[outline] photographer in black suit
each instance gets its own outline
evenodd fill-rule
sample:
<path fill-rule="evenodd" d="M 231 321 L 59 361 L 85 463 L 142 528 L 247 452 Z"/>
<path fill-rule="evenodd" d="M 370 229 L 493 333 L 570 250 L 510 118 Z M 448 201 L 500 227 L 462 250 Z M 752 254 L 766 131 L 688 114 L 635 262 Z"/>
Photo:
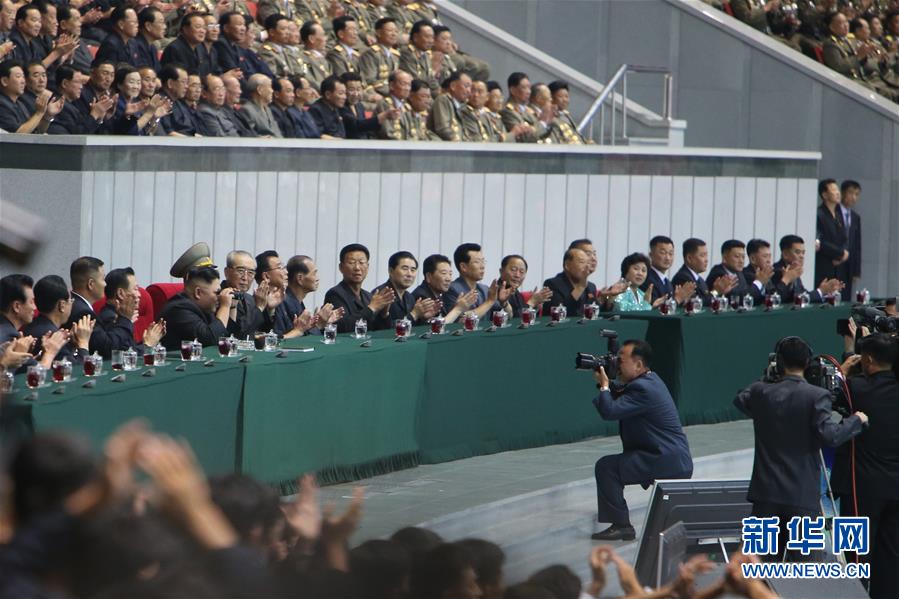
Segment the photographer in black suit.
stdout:
<path fill-rule="evenodd" d="M 857 412 L 838 423 L 831 421 L 832 397 L 829 391 L 809 384 L 803 377 L 813 355 L 809 346 L 800 337 L 785 337 L 775 347 L 776 371 L 738 393 L 733 405 L 753 419 L 755 438 L 754 464 L 747 499 L 753 504 L 752 515 L 759 517 L 778 516 L 780 528 L 777 559 L 784 557 L 787 538 L 787 524 L 792 517 L 815 517 L 820 514 L 820 450 L 822 446 L 836 447 L 861 432 L 868 419 L 864 412 Z"/>
<path fill-rule="evenodd" d="M 899 586 L 899 382 L 894 371 L 898 356 L 896 340 L 885 334 L 875 334 L 862 338 L 857 345 L 858 355 L 849 359 L 846 363 L 860 366 L 860 375 L 848 377 L 847 384 L 851 398 L 851 407 L 871 415 L 871 426 L 850 443 L 838 449 L 833 469 L 832 480 L 833 491 L 840 499 L 840 509 L 843 516 L 869 517 L 870 553 L 859 558 L 872 563 L 869 592 L 872 599 L 894 597 Z M 844 396 L 840 403 L 850 407 Z"/>

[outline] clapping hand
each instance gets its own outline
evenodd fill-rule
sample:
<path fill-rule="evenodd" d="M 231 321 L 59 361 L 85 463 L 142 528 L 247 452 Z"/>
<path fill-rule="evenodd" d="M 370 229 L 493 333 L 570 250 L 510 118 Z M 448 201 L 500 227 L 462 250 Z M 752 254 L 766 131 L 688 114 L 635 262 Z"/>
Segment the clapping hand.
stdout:
<path fill-rule="evenodd" d="M 386 310 L 395 299 L 395 293 L 392 287 L 388 285 L 383 288 L 379 291 L 373 294 L 369 306 L 374 313 L 378 313 Z"/>
<path fill-rule="evenodd" d="M 468 309 L 476 303 L 478 299 L 478 295 L 476 289 L 473 289 L 468 292 L 459 296 L 457 299 L 456 304 L 463 312 Z"/>
<path fill-rule="evenodd" d="M 292 502 L 281 506 L 285 518 L 295 534 L 302 540 L 308 542 L 315 542 L 321 534 L 322 526 L 322 515 L 318 497 L 318 487 L 314 475 L 306 474 L 298 479 L 298 491 Z"/>
<path fill-rule="evenodd" d="M 735 275 L 725 275 L 727 276 L 722 276 L 715 280 L 713 285 L 713 289 L 718 292 L 719 295 L 725 296 L 729 293 L 736 287 L 738 280 Z"/>
<path fill-rule="evenodd" d="M 681 305 L 694 295 L 696 290 L 696 285 L 695 281 L 689 281 L 685 283 L 674 287 L 674 297 L 679 306 Z"/>
<path fill-rule="evenodd" d="M 96 322 L 90 315 L 84 315 L 82 318 L 74 322 L 71 327 L 71 336 L 75 343 L 76 347 L 83 349 L 88 349 L 89 345 L 89 341 Z"/>
<path fill-rule="evenodd" d="M 532 292 L 531 296 L 528 301 L 528 305 L 532 307 L 536 307 L 550 300 L 553 294 L 552 290 L 547 287 L 535 288 Z"/>
<path fill-rule="evenodd" d="M 416 302 L 411 312 L 411 315 L 414 320 L 427 320 L 435 316 L 439 311 L 439 303 L 433 299 L 419 298 Z"/>
<path fill-rule="evenodd" d="M 166 325 L 165 320 L 161 319 L 159 321 L 151 323 L 144 332 L 143 341 L 144 345 L 151 349 L 156 346 L 166 334 Z"/>
<path fill-rule="evenodd" d="M 303 334 L 314 326 L 315 322 L 315 316 L 310 310 L 306 310 L 293 318 L 293 329 L 297 331 L 301 334 Z"/>

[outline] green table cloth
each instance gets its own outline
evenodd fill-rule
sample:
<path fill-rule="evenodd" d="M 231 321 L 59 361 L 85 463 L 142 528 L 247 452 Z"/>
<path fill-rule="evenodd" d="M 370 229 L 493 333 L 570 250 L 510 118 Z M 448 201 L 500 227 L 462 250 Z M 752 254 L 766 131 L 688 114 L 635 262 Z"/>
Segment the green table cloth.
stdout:
<path fill-rule="evenodd" d="M 707 310 L 692 316 L 682 314 L 663 316 L 655 312 L 632 312 L 620 314 L 624 319 L 645 321 L 649 326 L 646 337 L 654 349 L 654 369 L 667 384 L 677 404 L 684 425 L 713 423 L 738 419 L 744 417 L 731 405 L 737 391 L 760 378 L 767 365 L 768 356 L 780 338 L 793 335 L 801 337 L 808 342 L 816 354 L 827 353 L 839 358 L 843 350 L 843 339 L 836 334 L 836 320 L 849 317 L 851 306 L 844 304 L 835 308 L 813 305 L 801 310 L 782 308 L 768 312 L 761 308 L 744 313 L 732 312 L 714 314 Z"/>
<path fill-rule="evenodd" d="M 574 369 L 575 355 L 579 351 L 600 355 L 607 352 L 607 341 L 599 336 L 603 328 L 618 331 L 620 341 L 630 338 L 645 338 L 646 323 L 636 320 L 598 320 L 580 324 L 573 319 L 554 327 L 545 326 L 548 319 L 541 319 L 538 325 L 526 331 L 511 327 L 491 333 L 481 331 L 460 337 L 444 335 L 429 342 L 418 438 L 423 462 L 434 463 L 494 452 L 572 441 L 596 435 L 617 433 L 617 424 L 602 421 L 591 402 L 598 392 L 591 372 L 579 372 Z"/>
<path fill-rule="evenodd" d="M 207 474 L 229 473 L 235 471 L 239 436 L 238 417 L 244 382 L 244 368 L 234 360 L 229 361 L 217 360 L 213 367 L 205 367 L 202 362 L 185 363 L 184 372 L 174 370 L 183 362 L 173 360 L 170 355 L 167 366 L 155 368 L 156 377 L 144 377 L 145 368 L 125 373 L 125 382 L 111 382 L 113 374 L 104 363 L 104 373 L 95 379 L 96 385 L 92 390 L 81 387 L 87 379 L 81 375 L 80 365 L 75 365 L 75 378 L 69 383 L 51 384 L 36 391 L 38 399 L 31 401 L 24 398 L 33 393 L 25 388 L 24 375 L 16 378 L 17 393 L 3 398 L 4 442 L 27 431 L 59 429 L 75 430 L 87 436 L 98 451 L 105 440 L 117 427 L 131 419 L 140 417 L 148 421 L 153 430 L 188 440 Z M 53 389 L 64 386 L 64 395 L 53 395 Z"/>

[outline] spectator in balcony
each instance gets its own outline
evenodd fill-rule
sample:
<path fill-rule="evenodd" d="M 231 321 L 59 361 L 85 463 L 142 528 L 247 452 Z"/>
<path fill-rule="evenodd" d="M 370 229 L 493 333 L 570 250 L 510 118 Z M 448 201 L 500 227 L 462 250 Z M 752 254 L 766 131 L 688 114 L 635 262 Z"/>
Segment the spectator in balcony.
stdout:
<path fill-rule="evenodd" d="M 387 118 L 380 124 L 379 138 L 384 139 L 405 140 L 410 139 L 411 131 L 411 123 L 409 119 L 411 107 L 408 103 L 408 99 L 411 92 L 412 76 L 406 72 L 399 69 L 388 74 L 388 94 L 376 105 L 376 111 L 380 113 L 395 108 L 399 114 L 394 118 Z"/>
<path fill-rule="evenodd" d="M 884 87 L 891 91 L 893 96 L 897 96 L 895 90 L 899 83 L 899 78 L 891 67 L 895 62 L 895 58 L 891 58 L 878 42 L 874 41 L 871 36 L 871 29 L 869 24 L 865 19 L 857 18 L 851 21 L 850 28 L 853 38 L 850 42 L 859 60 L 863 78 L 878 86 Z"/>
<path fill-rule="evenodd" d="M 462 119 L 460 115 L 460 109 L 469 100 L 472 85 L 471 78 L 466 74 L 460 71 L 454 71 L 446 81 L 447 87 L 447 93 L 441 94 L 436 98 L 430 112 L 428 124 L 429 129 L 445 141 L 465 141 Z"/>
<path fill-rule="evenodd" d="M 114 107 L 114 99 L 110 96 L 101 96 L 94 98 L 90 105 L 79 102 L 82 92 L 83 83 L 85 76 L 70 66 L 63 65 L 58 68 L 56 74 L 56 81 L 59 94 L 65 101 L 61 111 L 49 126 L 48 133 L 53 134 L 73 135 L 78 134 L 83 135 L 96 133 L 101 126 L 106 115 L 111 112 Z"/>
<path fill-rule="evenodd" d="M 58 6 L 57 11 L 58 24 L 60 36 L 65 35 L 78 40 L 78 45 L 70 54 L 62 58 L 61 65 L 71 66 L 83 73 L 88 74 L 93 59 L 86 41 L 81 37 L 82 31 L 82 16 L 78 10 L 69 6 Z"/>
<path fill-rule="evenodd" d="M 849 32 L 849 24 L 845 16 L 840 12 L 828 14 L 827 26 L 831 35 L 825 42 L 823 49 L 825 65 L 864 86 L 892 100 L 896 100 L 898 96 L 896 92 L 883 82 L 867 78 L 860 61 L 867 58 L 874 53 L 874 48 L 866 44 L 861 44 L 855 49 L 847 36 Z"/>
<path fill-rule="evenodd" d="M 202 94 L 202 82 L 198 74 L 190 73 L 188 77 L 188 88 L 185 97 L 185 103 L 191 110 L 195 112 L 198 106 L 200 98 Z"/>
<path fill-rule="evenodd" d="M 251 49 L 240 47 L 248 33 L 246 21 L 243 15 L 235 11 L 230 11 L 222 14 L 219 21 L 221 35 L 214 43 L 217 62 L 217 71 L 224 73 L 231 71 L 236 75 L 235 69 L 240 69 L 243 80 L 247 80 L 258 71 L 270 76 L 274 76 L 267 64 Z M 261 65 L 265 66 L 264 70 L 259 69 Z"/>
<path fill-rule="evenodd" d="M 308 138 L 313 139 L 322 137 L 314 121 L 304 108 L 297 106 L 297 98 L 293 82 L 286 78 L 278 78 L 272 81 L 274 93 L 271 109 L 284 138 Z"/>
<path fill-rule="evenodd" d="M 373 116 L 366 116 L 365 108 L 362 102 L 364 93 L 362 78 L 357 72 L 346 72 L 340 77 L 346 88 L 347 100 L 341 112 L 348 139 L 366 139 L 375 138 L 383 123 L 390 119 L 398 119 L 401 114 L 399 109 L 391 107 Z"/>
<path fill-rule="evenodd" d="M 551 82 L 548 87 L 556 115 L 551 124 L 551 137 L 555 143 L 581 145 L 587 142 L 578 130 L 576 123 L 568 110 L 570 99 L 568 83 L 561 80 Z"/>
<path fill-rule="evenodd" d="M 351 244 L 341 248 L 339 256 L 339 269 L 343 277 L 342 281 L 326 293 L 325 302 L 332 305 L 335 309 L 343 309 L 344 316 L 337 322 L 338 332 L 349 332 L 354 331 L 356 321 L 360 319 L 367 321 L 371 330 L 385 329 L 390 327 L 388 311 L 395 298 L 395 294 L 392 288 L 385 288 L 374 294 L 364 290 L 362 286 L 368 273 L 370 254 L 368 249 L 360 244 Z"/>
<path fill-rule="evenodd" d="M 25 66 L 26 78 L 26 90 L 20 99 L 25 105 L 30 113 L 34 112 L 36 99 L 41 93 L 47 89 L 47 71 L 41 62 L 33 62 Z"/>
<path fill-rule="evenodd" d="M 399 68 L 412 74 L 414 78 L 426 81 L 431 89 L 432 95 L 436 95 L 440 89 L 440 83 L 433 68 L 431 53 L 434 43 L 434 30 L 432 25 L 426 21 L 416 21 L 411 28 L 409 38 L 409 44 L 401 49 Z"/>
<path fill-rule="evenodd" d="M 375 31 L 377 38 L 377 42 L 361 54 L 359 65 L 361 75 L 365 84 L 365 93 L 367 97 L 375 93 L 384 98 L 390 94 L 388 78 L 398 68 L 400 57 L 400 51 L 395 48 L 400 33 L 394 18 L 387 17 L 378 20 L 375 24 Z"/>
<path fill-rule="evenodd" d="M 9 40 L 16 46 L 5 58 L 20 61 L 23 65 L 35 61 L 39 61 L 49 68 L 77 47 L 77 41 L 66 34 L 59 37 L 53 44 L 49 51 L 45 47 L 40 38 L 43 25 L 41 11 L 35 4 L 23 4 L 18 8 L 15 18 L 15 26 L 9 35 Z"/>
<path fill-rule="evenodd" d="M 216 67 L 212 64 L 210 56 L 204 44 L 206 33 L 206 25 L 203 13 L 185 13 L 181 23 L 179 36 L 167 46 L 163 54 L 161 63 L 165 65 L 179 64 L 188 71 L 196 73 L 203 77 L 216 71 Z"/>
<path fill-rule="evenodd" d="M 162 94 L 172 103 L 172 112 L 161 120 L 159 130 L 161 134 L 178 137 L 202 135 L 205 130 L 196 116 L 187 105 L 184 100 L 186 96 L 189 82 L 189 77 L 187 72 L 182 66 L 174 64 L 166 64 L 158 75 L 162 86 Z"/>
<path fill-rule="evenodd" d="M 154 96 L 146 102 L 140 99 L 141 83 L 141 77 L 139 72 L 136 68 L 126 66 L 117 70 L 114 84 L 117 91 L 118 100 L 109 131 L 114 134 L 125 135 L 135 135 L 154 134 L 159 121 L 170 112 L 170 103 L 161 96 Z"/>
<path fill-rule="evenodd" d="M 848 277 L 843 282 L 842 301 L 852 301 L 852 288 L 861 276 L 862 253 L 862 236 L 860 215 L 853 209 L 860 197 L 861 187 L 857 181 L 846 180 L 841 183 L 841 199 L 840 208 L 846 228 L 848 243 L 847 248 L 851 257 L 847 260 L 848 270 Z"/>
<path fill-rule="evenodd" d="M 247 82 L 245 88 L 248 98 L 242 105 L 241 113 L 250 128 L 258 137 L 282 137 L 282 133 L 272 113 L 270 106 L 273 99 L 273 93 L 272 80 L 265 75 L 255 74 Z"/>
<path fill-rule="evenodd" d="M 101 60 L 108 60 L 115 64 L 126 63 L 132 66 L 138 66 L 138 52 L 135 40 L 139 33 L 139 21 L 135 10 L 124 5 L 121 5 L 114 10 L 110 19 L 112 29 L 110 34 L 105 38 L 98 51 L 97 58 Z"/>
<path fill-rule="evenodd" d="M 135 52 L 134 66 L 139 67 L 149 67 L 158 72 L 161 68 L 158 52 L 155 44 L 164 38 L 166 30 L 165 18 L 160 10 L 150 6 L 142 10 L 138 16 L 138 34 L 133 41 Z"/>
<path fill-rule="evenodd" d="M 13 29 L 15 22 L 15 17 L 17 9 L 16 5 L 10 0 L 2 0 L 0 3 L 0 49 L 0 61 L 7 52 L 12 50 L 12 45 L 7 43 L 10 34 Z"/>
<path fill-rule="evenodd" d="M 208 134 L 215 137 L 239 137 L 240 133 L 234 123 L 226 112 L 225 103 L 227 92 L 222 78 L 215 75 L 209 75 L 204 81 L 204 88 L 201 101 L 198 110 L 198 114 Z M 226 278 L 228 273 L 226 268 Z"/>
<path fill-rule="evenodd" d="M 433 103 L 430 86 L 425 81 L 418 79 L 413 79 L 409 99 L 409 104 L 412 110 L 409 114 L 409 125 L 410 129 L 409 138 L 421 141 L 440 141 L 440 137 L 428 128 L 428 117 Z"/>
<path fill-rule="evenodd" d="M 513 72 L 507 80 L 510 98 L 500 113 L 504 125 L 507 131 L 513 132 L 517 125 L 523 124 L 527 125 L 527 131 L 515 137 L 517 141 L 535 143 L 547 138 L 550 134 L 550 129 L 549 125 L 555 116 L 551 105 L 547 106 L 541 113 L 537 113 L 528 105 L 531 93 L 531 84 L 526 74 L 521 72 Z"/>
<path fill-rule="evenodd" d="M 305 76 L 314 88 L 320 89 L 323 81 L 334 73 L 325 53 L 328 39 L 322 25 L 314 21 L 306 21 L 300 29 L 301 40 L 304 46 L 303 57 L 306 67 Z"/>
<path fill-rule="evenodd" d="M 451 57 L 455 50 L 455 43 L 454 43 L 451 30 L 447 27 L 442 25 L 436 25 L 433 27 L 434 35 L 434 41 L 431 52 L 431 67 L 435 78 L 437 82 L 441 83 L 452 73 L 457 70 L 461 70 Z"/>
<path fill-rule="evenodd" d="M 762 32 L 771 33 L 770 22 L 776 12 L 780 9 L 781 0 L 763 0 L 763 3 L 757 2 L 753 0 L 731 0 L 731 6 L 734 16 L 741 21 L 754 28 Z"/>
<path fill-rule="evenodd" d="M 511 132 L 506 132 L 498 116 L 494 116 L 486 107 L 489 96 L 486 83 L 482 81 L 473 81 L 471 94 L 467 103 L 461 107 L 460 114 L 463 125 L 466 140 L 471 141 L 496 142 L 515 142 L 515 134 Z M 517 131 L 523 131 L 522 127 Z"/>
<path fill-rule="evenodd" d="M 337 42 L 327 55 L 327 59 L 331 66 L 333 75 L 339 75 L 348 72 L 359 72 L 360 53 L 355 48 L 359 41 L 359 35 L 358 24 L 355 18 L 346 15 L 333 20 L 333 27 Z"/>
<path fill-rule="evenodd" d="M 104 59 L 95 60 L 92 65 L 90 77 L 86 85 L 83 86 L 81 99 L 79 101 L 84 105 L 81 112 L 88 112 L 91 105 L 96 98 L 113 95 L 111 91 L 115 76 L 115 66 L 110 60 Z M 110 112 L 108 117 L 113 116 Z"/>
<path fill-rule="evenodd" d="M 332 75 L 323 81 L 321 87 L 321 97 L 309 108 L 309 112 L 322 134 L 335 138 L 346 138 L 346 130 L 341 113 L 347 98 L 346 87 L 337 76 Z"/>
<path fill-rule="evenodd" d="M 502 120 L 500 113 L 504 106 L 504 95 L 500 84 L 495 81 L 486 81 L 486 87 L 488 95 L 485 107 L 487 111 L 485 115 L 492 125 L 493 129 L 504 134 L 504 141 L 509 141 L 509 137 L 514 142 L 515 133 L 511 132 L 507 132 Z M 516 130 L 523 134 L 529 131 L 529 127 L 522 126 Z"/>
<path fill-rule="evenodd" d="M 34 110 L 29 110 L 25 103 L 21 100 L 26 88 L 26 78 L 21 64 L 13 60 L 7 60 L 0 63 L 0 129 L 10 133 L 45 133 L 55 117 L 61 110 L 64 102 L 62 98 L 51 102 L 51 92 L 47 89 L 36 99 Z"/>
<path fill-rule="evenodd" d="M 319 98 L 319 90 L 313 86 L 310 80 L 306 77 L 298 77 L 291 80 L 294 85 L 296 101 L 296 106 L 305 110 L 307 108 Z"/>
<path fill-rule="evenodd" d="M 260 46 L 259 56 L 276 76 L 281 77 L 299 76 L 305 73 L 304 63 L 288 48 L 289 27 L 290 21 L 282 14 L 273 14 L 266 19 L 265 26 L 268 40 Z"/>
<path fill-rule="evenodd" d="M 224 112 L 237 130 L 241 137 L 256 137 L 242 113 L 242 107 L 241 103 L 242 91 L 240 83 L 235 76 L 226 75 L 221 78 L 225 86 L 225 103 L 223 107 Z"/>
<path fill-rule="evenodd" d="M 149 100 L 160 90 L 160 84 L 156 72 L 152 67 L 145 66 L 138 69 L 141 76 L 141 90 L 140 97 L 144 100 Z"/>

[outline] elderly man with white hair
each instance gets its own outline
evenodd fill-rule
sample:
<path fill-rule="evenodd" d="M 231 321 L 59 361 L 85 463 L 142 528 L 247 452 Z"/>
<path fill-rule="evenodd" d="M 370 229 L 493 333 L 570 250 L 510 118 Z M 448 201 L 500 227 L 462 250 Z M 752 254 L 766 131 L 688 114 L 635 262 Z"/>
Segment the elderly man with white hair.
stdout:
<path fill-rule="evenodd" d="M 270 108 L 273 98 L 273 89 L 271 80 L 268 76 L 261 74 L 255 74 L 250 77 L 246 85 L 246 90 L 249 96 L 248 100 L 242 105 L 241 114 L 249 126 L 258 136 L 283 137 Z"/>

